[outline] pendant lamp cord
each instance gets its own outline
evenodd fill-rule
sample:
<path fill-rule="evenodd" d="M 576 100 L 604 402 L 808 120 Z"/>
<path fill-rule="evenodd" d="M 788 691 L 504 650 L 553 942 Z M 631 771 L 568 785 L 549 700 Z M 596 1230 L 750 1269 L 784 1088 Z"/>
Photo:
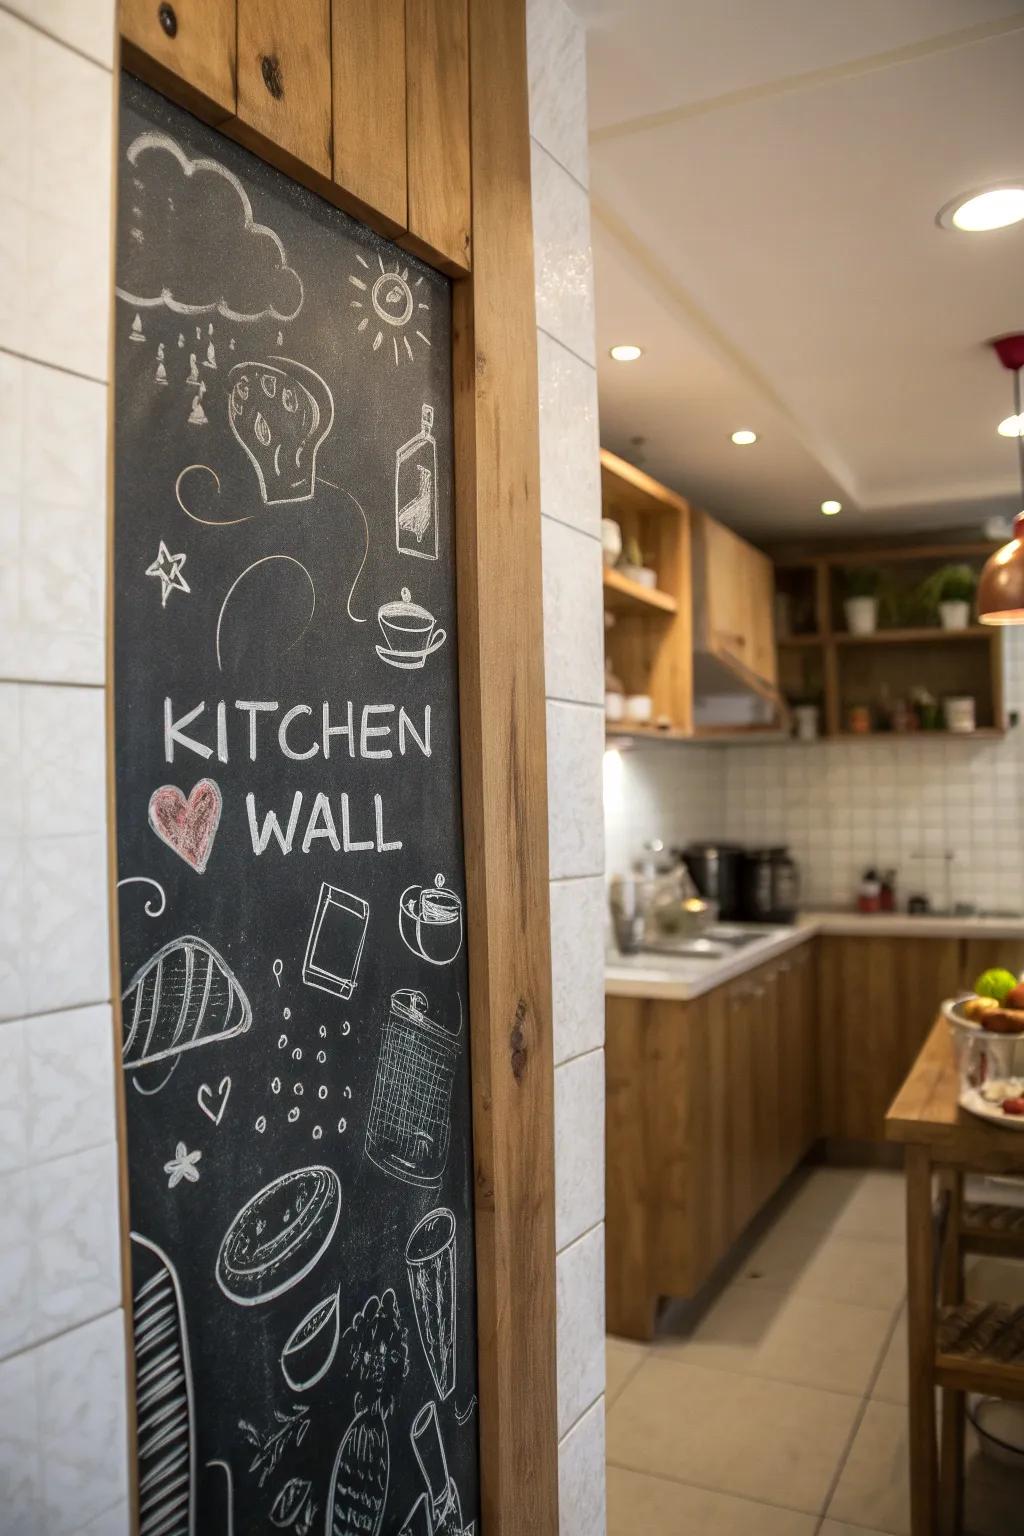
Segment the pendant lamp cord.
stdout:
<path fill-rule="evenodd" d="M 1017 367 L 1013 373 L 1014 407 L 1017 420 L 1017 441 L 1019 472 L 1020 476 L 1022 501 L 1021 510 L 1024 511 L 1024 432 L 1021 421 L 1022 411 L 1021 367 Z"/>

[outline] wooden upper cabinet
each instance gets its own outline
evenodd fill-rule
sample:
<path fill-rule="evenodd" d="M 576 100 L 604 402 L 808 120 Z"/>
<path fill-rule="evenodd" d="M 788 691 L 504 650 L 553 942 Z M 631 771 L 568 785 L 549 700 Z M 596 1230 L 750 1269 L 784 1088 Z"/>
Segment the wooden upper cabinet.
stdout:
<path fill-rule="evenodd" d="M 471 210 L 470 194 L 468 18 L 465 0 L 406 0 L 406 106 L 408 186 L 408 228 L 413 248 L 420 242 L 443 258 L 440 264 L 455 274 L 469 270 Z"/>
<path fill-rule="evenodd" d="M 695 580 L 702 596 L 703 634 L 697 640 L 713 654 L 734 661 L 768 685 L 774 686 L 778 677 L 773 622 L 774 578 L 771 560 L 707 513 L 701 514 Z"/>
<path fill-rule="evenodd" d="M 208 121 L 215 124 L 234 115 L 236 104 L 236 0 L 120 0 L 119 19 L 125 65 L 157 88 L 163 89 Z"/>
<path fill-rule="evenodd" d="M 238 84 L 237 117 L 240 126 L 324 177 L 332 176 L 331 0 L 238 0 Z"/>
<path fill-rule="evenodd" d="M 407 228 L 406 83 L 406 0 L 332 0 L 332 28 L 334 157 L 333 180 L 351 196 L 393 222 L 397 232 Z"/>

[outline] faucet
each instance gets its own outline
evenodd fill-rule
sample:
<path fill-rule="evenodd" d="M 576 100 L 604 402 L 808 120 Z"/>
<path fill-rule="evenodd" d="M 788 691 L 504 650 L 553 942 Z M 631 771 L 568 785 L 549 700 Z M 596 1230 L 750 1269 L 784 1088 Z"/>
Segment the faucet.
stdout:
<path fill-rule="evenodd" d="M 914 850 L 910 856 L 912 860 L 928 861 L 941 858 L 945 865 L 944 877 L 945 897 L 943 912 L 948 915 L 969 915 L 974 910 L 969 903 L 958 903 L 954 906 L 952 894 L 952 865 L 956 856 L 954 850 L 946 849 L 939 853 L 933 853 L 926 850 Z"/>

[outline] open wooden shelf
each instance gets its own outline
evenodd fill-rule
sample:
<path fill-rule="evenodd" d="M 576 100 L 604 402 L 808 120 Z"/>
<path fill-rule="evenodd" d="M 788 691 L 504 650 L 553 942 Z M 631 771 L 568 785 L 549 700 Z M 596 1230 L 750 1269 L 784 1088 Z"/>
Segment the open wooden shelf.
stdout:
<path fill-rule="evenodd" d="M 635 612 L 639 609 L 652 610 L 668 614 L 676 614 L 678 610 L 677 600 L 669 594 L 656 588 L 649 588 L 625 576 L 614 568 L 604 567 L 603 572 L 603 583 L 605 591 L 605 606 L 613 612 Z"/>
<path fill-rule="evenodd" d="M 923 729 L 905 732 L 881 731 L 877 730 L 865 733 L 842 730 L 833 734 L 845 740 L 867 741 L 910 742 L 949 741 L 971 741 L 979 739 L 998 739 L 1006 736 L 1006 730 L 996 727 L 980 727 L 968 732 L 956 732 L 943 729 Z"/>
<path fill-rule="evenodd" d="M 808 647 L 819 646 L 824 643 L 822 635 L 816 633 L 781 636 L 776 638 L 776 643 L 779 648 L 792 647 Z"/>
<path fill-rule="evenodd" d="M 920 643 L 979 641 L 991 640 L 992 631 L 991 627 L 975 625 L 961 630 L 948 630 L 938 626 L 897 629 L 877 629 L 871 633 L 860 635 L 838 630 L 832 637 L 837 644 L 848 645 Z"/>

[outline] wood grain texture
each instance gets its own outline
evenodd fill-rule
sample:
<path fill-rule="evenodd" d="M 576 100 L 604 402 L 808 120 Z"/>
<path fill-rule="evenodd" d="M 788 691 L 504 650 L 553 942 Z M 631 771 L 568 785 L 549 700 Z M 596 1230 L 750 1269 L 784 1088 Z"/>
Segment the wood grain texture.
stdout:
<path fill-rule="evenodd" d="M 254 136 L 254 145 L 264 140 L 324 178 L 332 175 L 331 17 L 329 0 L 238 0 L 238 59 L 237 136 L 245 143 L 247 133 Z"/>
<path fill-rule="evenodd" d="M 454 286 L 455 464 L 460 697 L 474 1109 L 482 1526 L 492 1536 L 553 1536 L 558 1528 L 555 1350 L 553 1081 L 548 900 L 548 859 L 536 345 L 524 0 L 471 0 L 474 276 Z"/>
<path fill-rule="evenodd" d="M 236 0 L 173 0 L 173 35 L 161 24 L 161 0 L 119 0 L 118 12 L 123 64 L 157 89 L 164 91 L 205 121 L 216 124 L 233 115 L 236 108 Z"/>
<path fill-rule="evenodd" d="M 406 86 L 408 221 L 411 249 L 419 249 L 418 242 L 443 256 L 452 275 L 468 271 L 471 264 L 470 185 L 469 12 L 485 27 L 495 26 L 494 7 L 500 8 L 502 0 L 493 0 L 481 15 L 473 1 L 461 0 L 406 0 Z M 475 103 L 474 133 L 485 104 Z M 474 70 L 474 92 L 480 87 Z"/>
<path fill-rule="evenodd" d="M 406 47 L 405 0 L 332 0 L 333 179 L 356 199 L 375 208 L 404 230 L 408 219 L 406 165 Z"/>
<path fill-rule="evenodd" d="M 936 1506 L 938 1463 L 936 1436 L 936 1407 L 933 1381 L 935 1338 L 935 1313 L 931 1165 L 924 1148 L 909 1147 L 906 1160 L 907 1206 L 909 1455 L 912 1536 L 936 1536 Z"/>

